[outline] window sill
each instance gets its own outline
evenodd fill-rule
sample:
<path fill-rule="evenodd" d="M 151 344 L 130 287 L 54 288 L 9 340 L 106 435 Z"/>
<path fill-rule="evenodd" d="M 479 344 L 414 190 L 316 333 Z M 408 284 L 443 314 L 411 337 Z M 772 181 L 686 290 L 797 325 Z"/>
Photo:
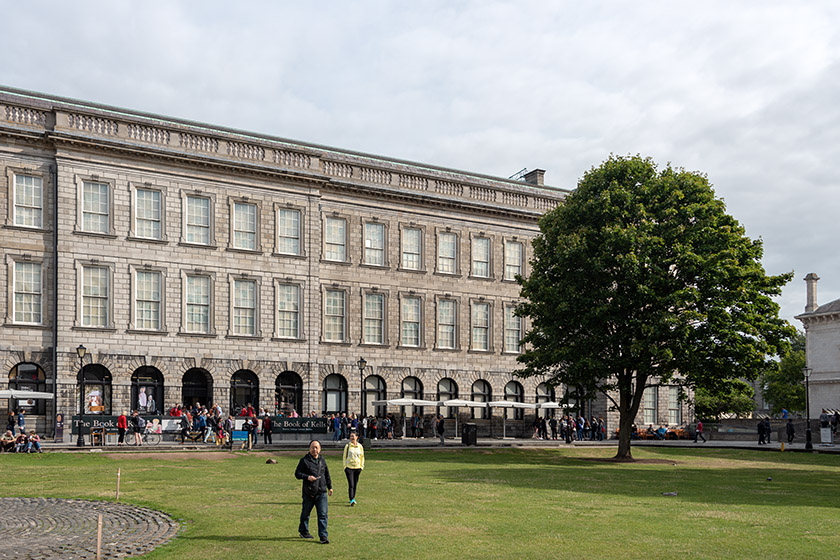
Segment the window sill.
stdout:
<path fill-rule="evenodd" d="M 432 350 L 439 352 L 461 352 L 461 348 L 442 348 L 436 347 Z"/>
<path fill-rule="evenodd" d="M 424 346 L 410 346 L 398 345 L 397 344 L 396 349 L 401 350 L 408 350 L 423 351 L 428 349 Z"/>
<path fill-rule="evenodd" d="M 492 349 L 482 350 L 470 349 L 466 352 L 469 354 L 489 355 L 493 355 L 495 351 L 491 348 Z"/>
<path fill-rule="evenodd" d="M 180 241 L 177 245 L 184 247 L 196 248 L 209 249 L 213 250 L 218 249 L 218 246 L 214 244 L 205 244 Z"/>
<path fill-rule="evenodd" d="M 280 342 L 301 343 L 306 342 L 306 339 L 298 337 L 299 338 L 276 337 L 272 337 L 270 340 L 273 342 Z"/>
<path fill-rule="evenodd" d="M 165 239 L 145 238 L 133 236 L 129 236 L 126 238 L 128 241 L 148 243 L 160 245 L 165 245 L 169 244 L 169 241 Z"/>
<path fill-rule="evenodd" d="M 324 259 L 320 259 L 320 263 L 323 264 L 328 264 L 340 266 L 351 266 L 353 263 L 350 261 L 337 261 Z"/>
<path fill-rule="evenodd" d="M 116 332 L 116 328 L 114 326 L 100 327 L 88 326 L 76 325 L 71 328 L 74 330 L 84 331 L 91 332 L 101 332 L 112 333 Z"/>
<path fill-rule="evenodd" d="M 233 247 L 229 247 L 224 250 L 227 252 L 237 253 L 241 254 L 262 255 L 262 251 L 259 249 L 246 249 Z"/>
<path fill-rule="evenodd" d="M 51 328 L 49 325 L 41 324 L 35 324 L 19 323 L 8 321 L 3 324 L 4 327 L 9 328 L 24 329 L 47 330 Z"/>
<path fill-rule="evenodd" d="M 225 336 L 226 339 L 239 340 L 261 341 L 264 338 L 260 335 L 241 335 L 229 334 Z"/>
<path fill-rule="evenodd" d="M 3 228 L 18 231 L 23 231 L 42 234 L 47 233 L 51 233 L 52 229 L 40 227 L 28 226 L 23 226 L 11 223 L 3 224 Z"/>
<path fill-rule="evenodd" d="M 361 342 L 357 345 L 360 347 L 369 348 L 390 348 L 390 345 L 387 343 L 369 343 Z"/>
<path fill-rule="evenodd" d="M 152 330 L 132 329 L 128 329 L 125 331 L 127 334 L 140 335 L 151 335 L 166 336 L 170 333 L 165 330 Z"/>
<path fill-rule="evenodd" d="M 414 269 L 398 267 L 397 269 L 399 272 L 403 272 L 413 274 L 420 274 L 424 275 L 428 272 L 424 269 Z"/>
<path fill-rule="evenodd" d="M 456 273 L 451 273 L 437 272 L 432 273 L 436 276 L 438 276 L 450 278 L 460 278 L 462 274 Z"/>
<path fill-rule="evenodd" d="M 331 341 L 323 340 L 324 339 L 320 340 L 320 344 L 336 346 L 347 346 L 347 347 L 351 346 L 351 342 L 341 341 Z"/>
<path fill-rule="evenodd" d="M 287 258 L 294 259 L 298 259 L 302 260 L 307 258 L 305 253 L 297 254 L 284 253 L 272 252 L 270 256 L 277 257 Z"/>
<path fill-rule="evenodd" d="M 390 269 L 389 265 L 385 264 L 386 265 L 377 265 L 366 263 L 362 263 L 358 266 L 361 268 L 373 269 L 378 270 L 386 270 Z"/>
<path fill-rule="evenodd" d="M 470 275 L 467 279 L 473 280 L 489 282 L 492 282 L 496 279 L 492 276 L 478 276 Z"/>
<path fill-rule="evenodd" d="M 100 238 L 113 239 L 117 239 L 117 235 L 113 233 L 108 233 L 90 232 L 79 230 L 74 230 L 73 234 L 82 236 Z"/>
<path fill-rule="evenodd" d="M 177 332 L 177 336 L 195 338 L 216 338 L 219 336 L 215 333 L 194 333 L 182 331 Z"/>

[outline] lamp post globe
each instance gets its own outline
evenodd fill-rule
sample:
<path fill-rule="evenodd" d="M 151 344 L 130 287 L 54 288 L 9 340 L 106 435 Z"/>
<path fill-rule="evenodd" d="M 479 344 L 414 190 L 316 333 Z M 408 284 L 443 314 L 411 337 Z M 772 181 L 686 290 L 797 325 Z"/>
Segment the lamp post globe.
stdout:
<path fill-rule="evenodd" d="M 81 343 L 77 348 L 77 354 L 79 357 L 80 363 L 78 376 L 79 394 L 79 423 L 77 427 L 77 441 L 76 443 L 77 447 L 84 447 L 84 440 L 82 430 L 82 424 L 84 408 L 83 379 L 83 369 L 84 365 L 83 362 L 87 350 Z"/>

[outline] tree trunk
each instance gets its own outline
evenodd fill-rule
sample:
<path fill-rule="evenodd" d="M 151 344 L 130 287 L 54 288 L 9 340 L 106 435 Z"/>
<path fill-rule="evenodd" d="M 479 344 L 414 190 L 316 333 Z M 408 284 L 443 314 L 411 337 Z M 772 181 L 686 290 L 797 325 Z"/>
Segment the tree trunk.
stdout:
<path fill-rule="evenodd" d="M 620 410 L 619 427 L 619 442 L 617 454 L 613 459 L 620 460 L 624 460 L 628 461 L 633 460 L 631 452 L 631 429 L 633 422 L 633 418 L 628 410 L 623 408 Z"/>

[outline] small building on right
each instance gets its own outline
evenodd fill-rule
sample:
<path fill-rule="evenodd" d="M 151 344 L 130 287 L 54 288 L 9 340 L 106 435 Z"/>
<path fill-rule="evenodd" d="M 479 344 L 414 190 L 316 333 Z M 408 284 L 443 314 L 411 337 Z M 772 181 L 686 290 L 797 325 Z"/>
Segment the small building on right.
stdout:
<path fill-rule="evenodd" d="M 803 323 L 806 335 L 806 365 L 811 371 L 809 382 L 809 395 L 811 418 L 818 418 L 822 410 L 840 410 L 840 298 L 819 306 L 817 302 L 817 284 L 819 277 L 813 271 L 804 278 L 807 285 L 807 301 L 804 313 L 794 317 Z"/>

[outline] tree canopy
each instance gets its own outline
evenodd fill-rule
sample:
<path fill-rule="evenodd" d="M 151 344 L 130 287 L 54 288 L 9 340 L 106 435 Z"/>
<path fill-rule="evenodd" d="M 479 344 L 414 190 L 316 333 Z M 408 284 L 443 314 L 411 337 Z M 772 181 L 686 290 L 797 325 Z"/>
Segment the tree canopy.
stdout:
<path fill-rule="evenodd" d="M 519 376 L 545 376 L 550 384 L 572 386 L 593 398 L 599 393 L 605 395 L 620 413 L 618 458 L 630 458 L 630 430 L 647 385 L 673 383 L 719 392 L 734 378 L 753 379 L 775 365 L 771 357 L 784 347 L 792 328 L 778 317 L 778 305 L 771 299 L 793 275 L 767 276 L 760 262 L 763 250 L 761 241 L 748 239 L 742 226 L 728 214 L 704 175 L 668 167 L 660 171 L 650 158 L 613 156 L 586 173 L 561 205 L 540 218 L 540 233 L 533 243 L 532 271 L 527 279 L 519 278 L 523 300 L 516 313 L 531 320 L 523 340 L 527 348 L 520 358 Z"/>
<path fill-rule="evenodd" d="M 805 412 L 806 404 L 803 368 L 806 364 L 805 349 L 806 338 L 803 332 L 797 331 L 791 342 L 790 348 L 781 358 L 776 368 L 771 369 L 764 374 L 762 381 L 764 398 L 770 406 L 771 412 L 778 415 L 784 409 L 794 412 Z"/>
<path fill-rule="evenodd" d="M 754 391 L 753 387 L 745 381 L 740 379 L 732 379 L 715 393 L 701 387 L 697 387 L 695 393 L 695 413 L 698 419 L 719 421 L 724 414 L 735 414 L 741 416 L 747 415 L 755 410 Z"/>

